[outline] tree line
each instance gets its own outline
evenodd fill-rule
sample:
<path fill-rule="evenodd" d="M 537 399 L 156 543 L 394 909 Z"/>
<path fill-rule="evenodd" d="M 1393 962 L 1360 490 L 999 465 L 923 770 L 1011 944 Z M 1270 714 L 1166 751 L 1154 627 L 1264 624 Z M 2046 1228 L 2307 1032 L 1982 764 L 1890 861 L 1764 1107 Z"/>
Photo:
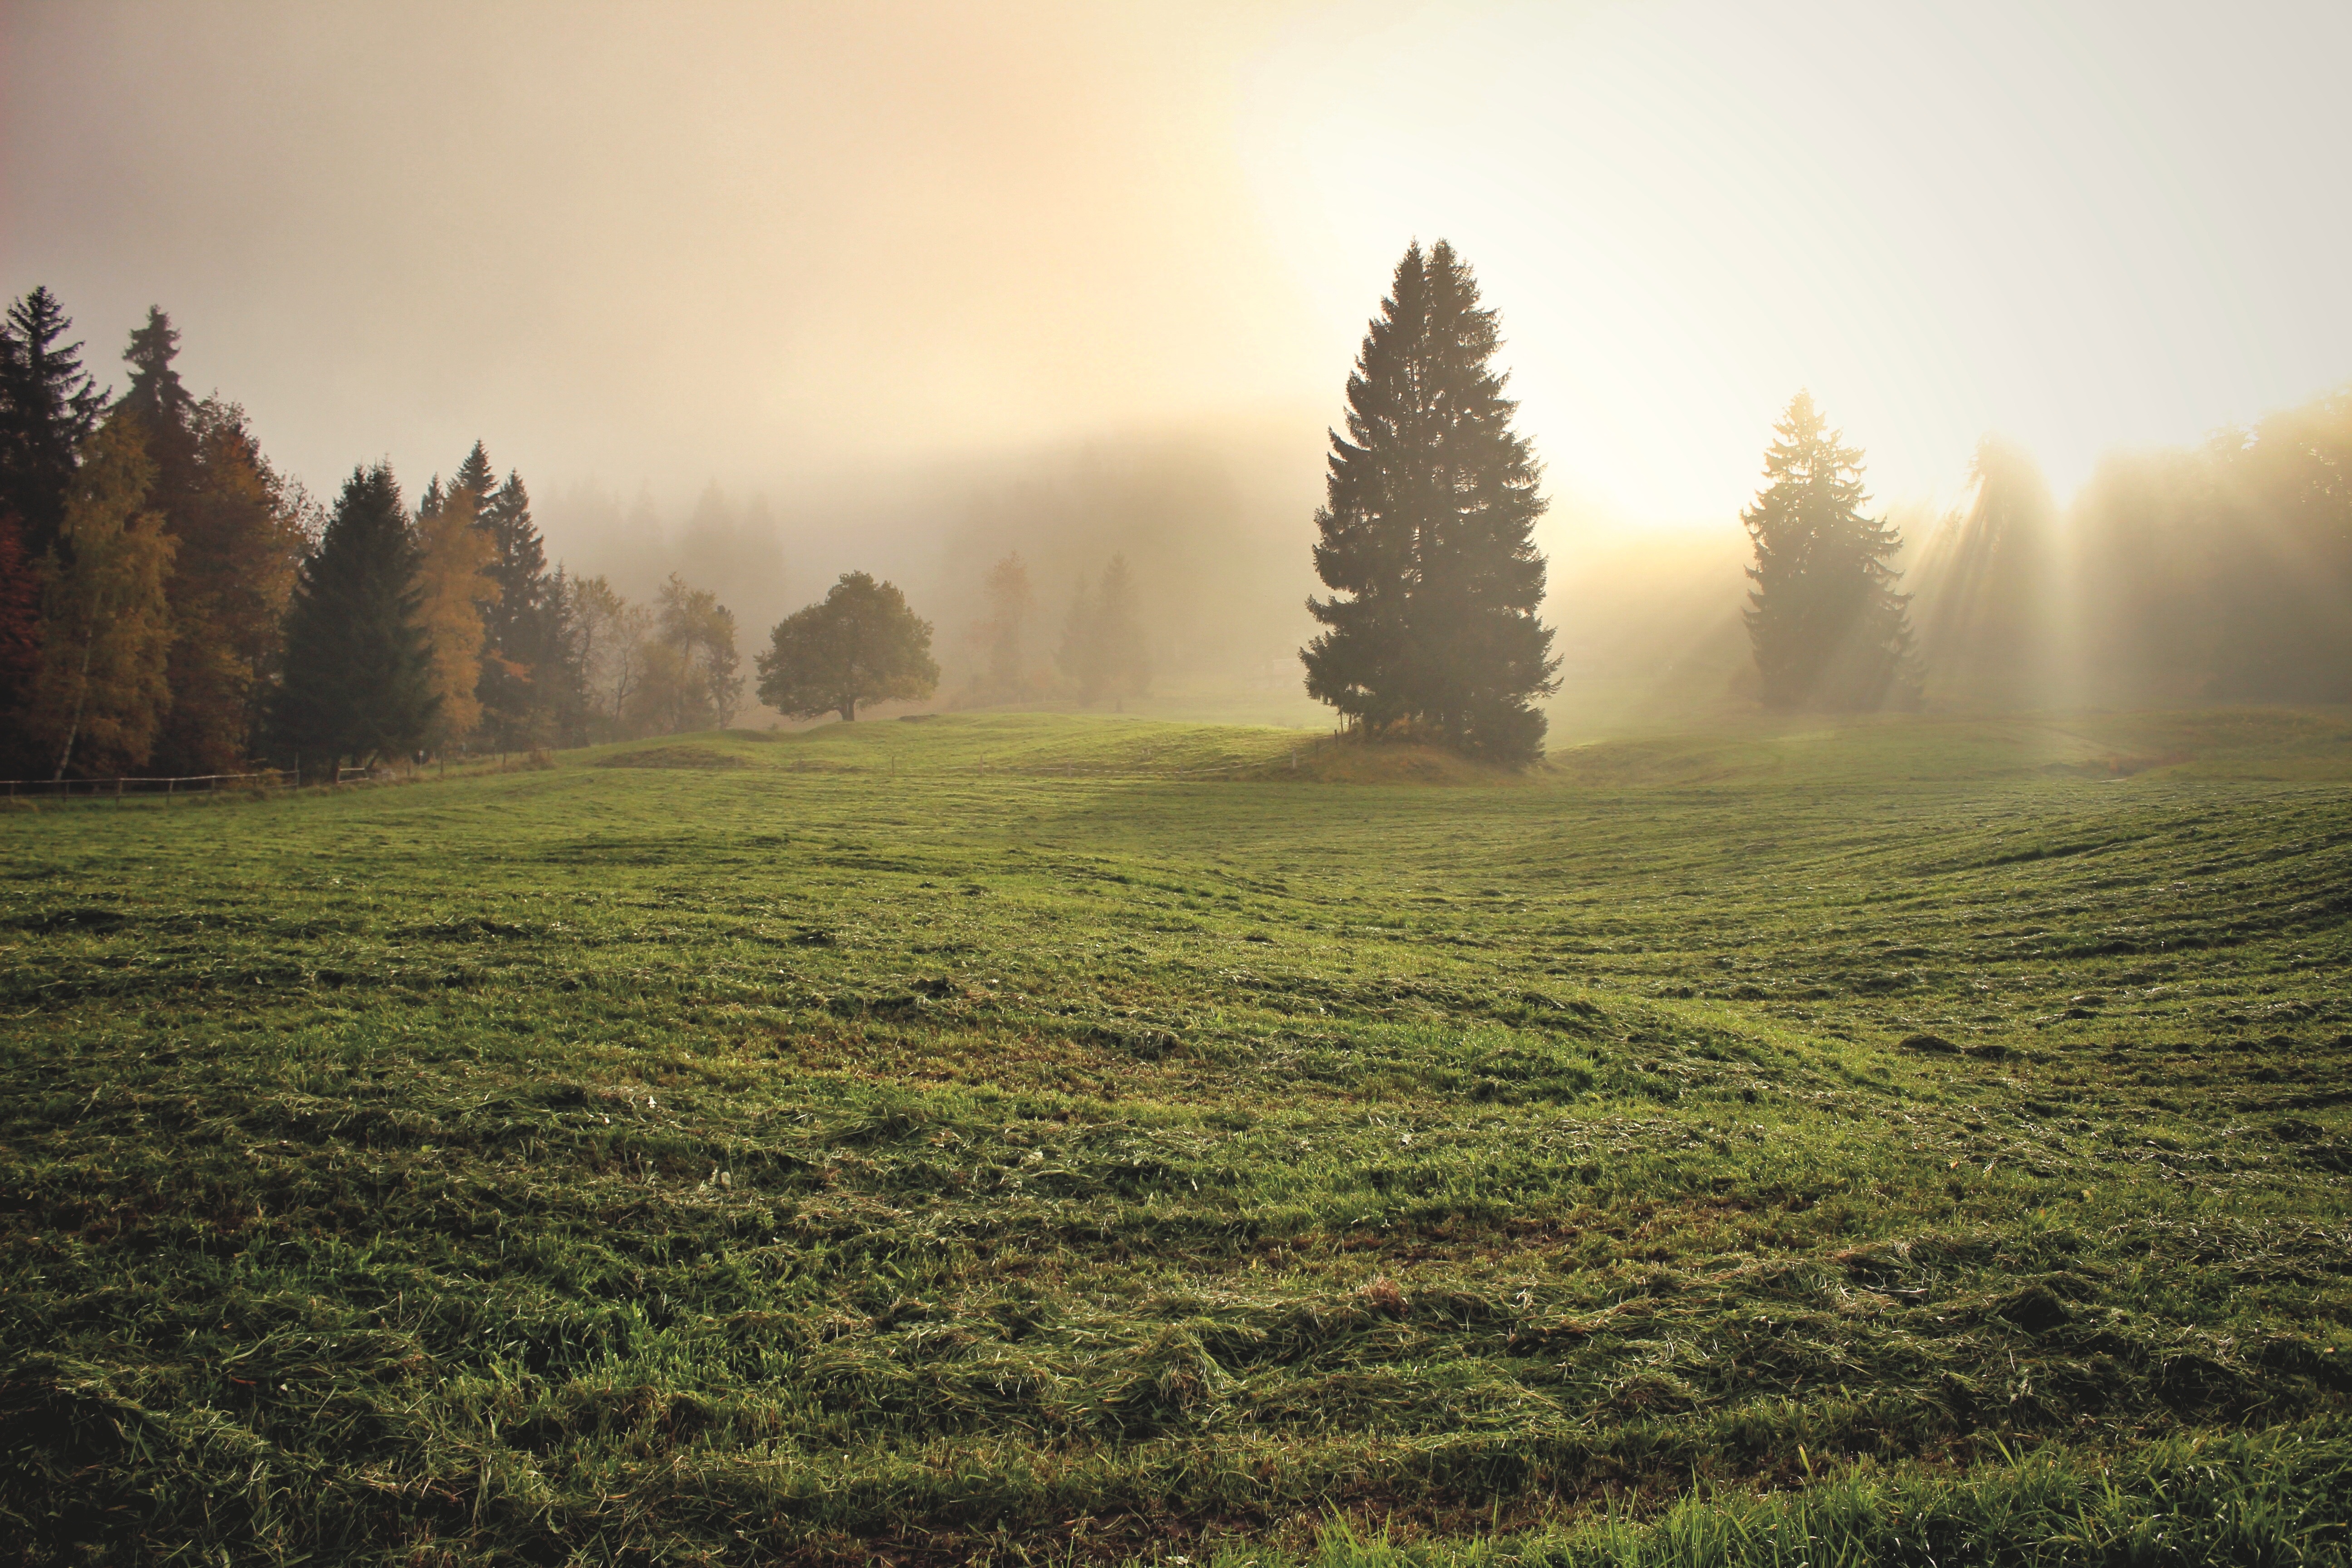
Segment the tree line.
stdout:
<path fill-rule="evenodd" d="M 129 338 L 125 393 L 99 389 L 56 296 L 38 287 L 10 305 L 0 326 L 0 771 L 35 778 L 230 773 L 264 760 L 310 766 L 477 750 L 508 752 L 730 725 L 746 700 L 735 617 L 713 593 L 672 575 L 649 604 L 633 604 L 602 577 L 575 578 L 550 562 L 520 475 L 499 476 L 478 441 L 445 480 L 436 474 L 412 510 L 388 464 L 356 467 L 330 506 L 268 462 L 238 405 L 190 394 L 174 368 L 180 335 L 159 308 Z M 761 698 L 785 712 L 854 711 L 857 702 L 929 692 L 929 630 L 891 585 L 851 574 L 825 602 L 778 626 L 759 662 Z M 863 634 L 870 643 L 827 676 L 812 667 Z"/>

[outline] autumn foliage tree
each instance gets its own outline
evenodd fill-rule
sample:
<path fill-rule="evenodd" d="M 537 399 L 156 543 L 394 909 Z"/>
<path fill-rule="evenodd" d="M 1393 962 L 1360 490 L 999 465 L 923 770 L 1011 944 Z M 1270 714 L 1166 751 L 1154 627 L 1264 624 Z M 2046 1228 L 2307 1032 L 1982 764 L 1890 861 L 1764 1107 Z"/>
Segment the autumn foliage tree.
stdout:
<path fill-rule="evenodd" d="M 418 574 L 418 619 L 428 644 L 436 715 L 431 741 L 446 748 L 472 735 L 481 719 L 482 652 L 485 640 L 483 605 L 497 602 L 501 588 L 489 571 L 498 552 L 492 536 L 478 525 L 483 496 L 460 469 L 460 479 L 445 489 L 436 478 L 421 499 L 415 524 Z"/>
<path fill-rule="evenodd" d="M 215 397 L 199 401 L 185 388 L 175 366 L 181 337 L 167 314 L 153 307 L 124 353 L 131 380 L 113 416 L 134 423 L 157 469 L 151 499 L 176 548 L 170 586 L 172 637 L 168 672 L 173 700 L 152 759 L 163 771 L 182 773 L 222 773 L 236 769 L 254 751 L 266 688 L 275 665 L 286 607 L 305 542 L 296 494 L 271 468 L 239 405 Z"/>
<path fill-rule="evenodd" d="M 174 551 L 161 515 L 146 506 L 156 476 L 134 422 L 116 416 L 102 424 L 88 444 L 68 490 L 58 534 L 43 558 L 40 637 L 43 657 L 25 708 L 24 725 L 31 741 L 54 761 L 52 776 L 111 774 L 145 764 L 171 696 L 165 674 L 172 625 L 165 591 Z"/>
<path fill-rule="evenodd" d="M 935 691 L 940 672 L 929 651 L 933 626 L 914 614 L 898 588 L 862 572 L 844 574 L 824 601 L 797 611 L 772 629 L 770 647 L 757 657 L 760 699 L 784 714 L 807 719 L 834 711 L 845 721 L 854 721 L 859 706 L 881 700 L 920 699 Z"/>

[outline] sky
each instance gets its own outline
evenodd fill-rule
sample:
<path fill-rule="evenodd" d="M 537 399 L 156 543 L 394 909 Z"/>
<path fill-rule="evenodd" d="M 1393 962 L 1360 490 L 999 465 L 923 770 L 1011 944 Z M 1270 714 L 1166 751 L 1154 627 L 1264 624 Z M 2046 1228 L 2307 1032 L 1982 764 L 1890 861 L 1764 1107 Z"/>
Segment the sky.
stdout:
<path fill-rule="evenodd" d="M 537 487 L 646 488 L 681 506 L 709 482 L 783 495 L 1085 441 L 1243 428 L 1296 457 L 1308 491 L 1365 323 L 1407 242 L 1451 239 L 1499 310 L 1522 416 L 1565 513 L 1633 526 L 1734 528 L 1780 408 L 1804 385 L 1868 454 L 1873 489 L 1891 502 L 1949 497 L 1980 434 L 1999 430 L 2038 456 L 2063 497 L 2110 447 L 2181 443 L 2352 381 L 2351 94 L 2352 6 L 1811 4 L 1090 4 L 157 5 L 0 0 L 0 289 L 58 292 L 104 377 L 149 303 L 172 312 L 189 384 L 240 400 L 278 464 L 324 490 L 357 462 L 389 457 L 414 489 L 479 437 Z"/>

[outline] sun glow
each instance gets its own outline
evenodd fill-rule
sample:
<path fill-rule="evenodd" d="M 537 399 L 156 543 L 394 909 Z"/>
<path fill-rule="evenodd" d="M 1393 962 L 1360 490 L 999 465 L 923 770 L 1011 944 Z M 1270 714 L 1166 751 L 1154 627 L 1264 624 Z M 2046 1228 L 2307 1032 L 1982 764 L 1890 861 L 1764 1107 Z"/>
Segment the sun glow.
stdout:
<path fill-rule="evenodd" d="M 2064 496 L 2111 447 L 2192 440 L 2352 377 L 2352 312 L 2315 259 L 2342 241 L 2342 222 L 2307 196 L 2312 162 L 2343 163 L 2347 109 L 2315 74 L 2352 37 L 2347 15 L 2253 17 L 2225 44 L 2187 15 L 2026 6 L 1766 8 L 1685 5 L 1396 10 L 1376 27 L 1304 21 L 1252 65 L 1241 137 L 1264 220 L 1337 353 L 1405 235 L 1453 239 L 1501 309 L 1526 419 L 1558 482 L 1603 512 L 1646 521 L 1729 520 L 1755 485 L 1756 456 L 1774 413 L 1802 384 L 1869 454 L 1874 489 L 1890 500 L 1951 496 L 1980 434 L 1998 430 L 2033 451 Z"/>

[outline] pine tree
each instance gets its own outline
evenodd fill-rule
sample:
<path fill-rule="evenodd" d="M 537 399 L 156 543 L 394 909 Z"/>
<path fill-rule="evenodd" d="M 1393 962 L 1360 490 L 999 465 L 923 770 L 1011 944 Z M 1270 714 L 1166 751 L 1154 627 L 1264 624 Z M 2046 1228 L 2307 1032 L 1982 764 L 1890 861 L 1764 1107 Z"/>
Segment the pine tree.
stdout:
<path fill-rule="evenodd" d="M 1002 701 L 1026 694 L 1030 686 L 1026 633 L 1036 604 L 1025 564 L 1017 552 L 1006 554 L 992 567 L 982 585 L 991 614 L 980 631 L 986 652 L 986 668 L 975 683 L 983 700 Z"/>
<path fill-rule="evenodd" d="M 132 331 L 122 358 L 131 370 L 131 385 L 113 410 L 136 420 L 156 468 L 157 495 L 168 516 L 172 499 L 192 488 L 197 457 L 194 421 L 195 400 L 187 391 L 173 365 L 179 351 L 180 334 L 159 307 L 152 306 L 147 322 Z"/>
<path fill-rule="evenodd" d="M 82 446 L 95 431 L 106 400 L 80 364 L 81 343 L 59 343 L 72 324 L 47 288 L 37 288 L 9 306 L 0 328 L 0 514 L 14 513 L 19 522 L 26 570 L 33 571 L 56 541 L 63 521 L 67 494 Z"/>
<path fill-rule="evenodd" d="M 859 705 L 892 699 L 919 699 L 935 691 L 940 671 L 929 652 L 932 626 L 913 614 L 899 589 L 863 573 L 844 574 L 824 601 L 794 613 L 772 629 L 772 647 L 757 656 L 760 700 L 784 714 L 806 719 L 835 711 L 845 722 L 855 721 Z"/>
<path fill-rule="evenodd" d="M 1066 616 L 1055 664 L 1066 678 L 1076 683 L 1081 704 L 1090 706 L 1101 694 L 1100 663 L 1097 656 L 1096 637 L 1098 622 L 1093 587 L 1081 576 L 1074 589 L 1070 608 Z"/>
<path fill-rule="evenodd" d="M 26 776 L 40 764 L 20 730 L 18 719 L 39 666 L 41 616 L 39 566 L 26 558 L 19 520 L 13 512 L 0 511 L 0 772 L 11 777 Z"/>
<path fill-rule="evenodd" d="M 1885 520 L 1865 518 L 1861 450 L 1844 446 L 1803 390 L 1789 405 L 1766 457 L 1767 485 L 1741 516 L 1757 554 L 1746 620 L 1768 707 L 1866 710 L 1916 700 L 1906 595 L 1895 592 L 1896 574 L 1888 563 L 1901 547 L 1899 533 Z"/>
<path fill-rule="evenodd" d="M 485 637 L 479 696 L 486 731 L 501 751 L 538 743 L 551 734 L 564 690 L 562 638 L 562 598 L 547 566 L 542 539 L 531 516 L 529 494 L 519 476 L 512 471 L 480 510 L 479 525 L 491 541 L 493 552 L 487 573 L 499 589 L 495 599 L 481 607 Z"/>
<path fill-rule="evenodd" d="M 422 625 L 421 557 L 395 479 L 388 465 L 355 469 L 344 486 L 316 549 L 304 564 L 287 618 L 285 675 L 272 704 L 270 735 L 279 755 L 301 754 L 305 767 L 346 756 L 362 761 L 422 747 L 438 715 L 430 645 Z"/>
<path fill-rule="evenodd" d="M 1308 600 L 1308 609 L 1327 628 L 1302 653 L 1308 691 L 1371 732 L 1416 730 L 1472 753 L 1518 765 L 1539 757 L 1545 721 L 1531 701 L 1556 689 L 1550 633 L 1535 616 L 1545 593 L 1546 565 L 1531 537 L 1545 507 L 1529 444 L 1509 427 L 1516 403 L 1503 395 L 1507 378 L 1490 366 L 1499 343 L 1496 312 L 1482 308 L 1472 271 L 1442 240 L 1428 253 L 1410 247 L 1370 328 L 1348 386 L 1347 437 L 1332 434 L 1325 506 L 1317 512 L 1316 569 L 1333 597 Z"/>
<path fill-rule="evenodd" d="M 1126 700 L 1146 694 L 1150 681 L 1150 659 L 1139 623 L 1135 587 L 1123 553 L 1108 562 L 1094 597 L 1093 654 L 1100 689 L 1110 695 L 1121 709 Z"/>
<path fill-rule="evenodd" d="M 173 696 L 168 719 L 157 740 L 152 763 L 165 773 L 222 773 L 238 766 L 254 750 L 265 682 L 278 655 L 285 609 L 304 541 L 292 497 L 262 454 L 241 407 L 216 398 L 198 402 L 187 392 L 175 367 L 181 336 L 160 308 L 152 308 L 146 324 L 132 332 L 123 357 L 131 371 L 131 384 L 113 414 L 136 425 L 158 470 L 151 498 L 177 549 L 170 590 L 173 636 L 168 674 Z"/>
<path fill-rule="evenodd" d="M 87 444 L 68 493 L 58 540 L 44 558 L 41 639 L 43 658 L 24 713 L 24 729 L 53 764 L 53 775 L 110 773 L 144 765 L 170 696 L 165 672 L 171 625 L 165 590 L 174 550 L 159 514 L 145 506 L 155 477 L 135 422 L 109 418 Z"/>

